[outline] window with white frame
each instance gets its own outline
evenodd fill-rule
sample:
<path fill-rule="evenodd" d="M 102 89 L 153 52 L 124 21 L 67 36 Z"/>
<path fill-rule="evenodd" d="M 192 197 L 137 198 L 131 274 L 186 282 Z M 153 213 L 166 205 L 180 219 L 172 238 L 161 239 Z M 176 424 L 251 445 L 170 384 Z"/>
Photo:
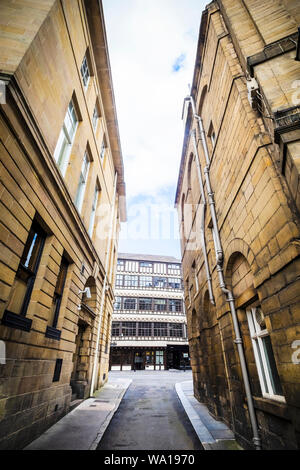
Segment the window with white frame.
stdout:
<path fill-rule="evenodd" d="M 105 154 L 106 146 L 105 139 L 104 137 L 102 142 L 100 154 L 101 159 L 103 159 Z"/>
<path fill-rule="evenodd" d="M 121 301 L 122 301 L 121 297 L 117 297 L 115 298 L 114 309 L 117 310 L 121 310 Z"/>
<path fill-rule="evenodd" d="M 90 76 L 90 73 L 88 65 L 87 56 L 85 55 L 80 69 L 81 73 L 82 80 L 85 88 L 87 88 Z"/>
<path fill-rule="evenodd" d="M 92 210 L 91 212 L 89 226 L 88 232 L 90 236 L 91 237 L 92 237 L 94 229 L 95 222 L 95 218 L 98 202 L 100 189 L 98 185 L 96 183 L 93 199 Z"/>
<path fill-rule="evenodd" d="M 252 343 L 254 352 L 255 360 L 258 372 L 262 395 L 267 398 L 276 399 L 281 401 L 285 401 L 276 364 L 269 333 L 266 327 L 264 315 L 260 307 L 254 308 L 247 311 L 247 316 Z"/>
<path fill-rule="evenodd" d="M 94 132 L 96 130 L 98 122 L 99 117 L 99 113 L 97 107 L 97 105 L 95 105 L 94 112 L 93 111 L 93 116 L 92 120 Z"/>
<path fill-rule="evenodd" d="M 116 277 L 116 281 L 115 286 L 118 287 L 122 287 L 123 285 L 123 275 L 117 274 Z"/>
<path fill-rule="evenodd" d="M 81 169 L 78 186 L 75 200 L 75 204 L 80 214 L 81 211 L 84 197 L 84 195 L 87 181 L 90 163 L 88 152 L 86 151 L 84 155 L 84 157 Z"/>
<path fill-rule="evenodd" d="M 54 158 L 63 176 L 65 176 L 71 150 L 72 145 L 77 127 L 78 123 L 78 119 L 72 99 L 68 107 L 67 113 L 64 120 L 63 126 L 60 133 L 56 147 L 54 153 Z"/>

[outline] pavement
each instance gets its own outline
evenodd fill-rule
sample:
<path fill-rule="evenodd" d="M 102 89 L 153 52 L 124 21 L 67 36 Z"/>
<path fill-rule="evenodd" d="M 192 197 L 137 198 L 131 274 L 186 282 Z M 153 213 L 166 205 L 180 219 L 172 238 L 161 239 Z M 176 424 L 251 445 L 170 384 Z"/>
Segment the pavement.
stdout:
<path fill-rule="evenodd" d="M 118 409 L 124 395 L 138 373 L 130 378 L 130 374 L 118 374 L 110 373 L 108 381 L 94 396 L 84 401 L 25 448 L 25 450 L 96 450 L 104 434 L 114 415 Z M 237 443 L 231 430 L 222 422 L 215 420 L 210 414 L 206 406 L 198 402 L 193 395 L 193 380 L 175 382 L 175 389 L 188 418 L 193 427 L 204 450 L 243 450 Z M 182 379 L 182 374 L 178 374 L 178 379 Z M 158 370 L 155 374 L 161 374 Z M 133 450 L 129 448 L 125 450 Z"/>
<path fill-rule="evenodd" d="M 110 377 L 106 383 L 100 390 L 96 392 L 94 397 L 85 400 L 78 406 L 51 427 L 38 438 L 26 447 L 25 450 L 95 450 L 119 405 L 124 395 L 132 380 L 127 378 L 120 378 Z"/>
<path fill-rule="evenodd" d="M 175 387 L 180 400 L 199 439 L 205 451 L 206 450 L 243 450 L 235 439 L 234 434 L 226 424 L 213 418 L 204 404 L 199 402 L 194 396 L 193 389 L 193 381 L 183 381 L 185 382 L 176 383 Z"/>

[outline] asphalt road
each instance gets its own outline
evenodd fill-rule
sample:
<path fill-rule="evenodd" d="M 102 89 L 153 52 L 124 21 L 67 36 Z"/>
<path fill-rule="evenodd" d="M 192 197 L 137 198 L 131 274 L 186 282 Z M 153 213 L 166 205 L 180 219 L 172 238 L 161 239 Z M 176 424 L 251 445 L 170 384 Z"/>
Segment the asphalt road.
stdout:
<path fill-rule="evenodd" d="M 190 371 L 152 371 L 120 372 L 114 371 L 109 373 L 116 377 L 132 378 L 133 382 L 128 389 L 119 407 L 98 446 L 97 450 L 203 450 L 202 446 L 182 406 L 175 389 L 175 383 L 193 379 Z"/>

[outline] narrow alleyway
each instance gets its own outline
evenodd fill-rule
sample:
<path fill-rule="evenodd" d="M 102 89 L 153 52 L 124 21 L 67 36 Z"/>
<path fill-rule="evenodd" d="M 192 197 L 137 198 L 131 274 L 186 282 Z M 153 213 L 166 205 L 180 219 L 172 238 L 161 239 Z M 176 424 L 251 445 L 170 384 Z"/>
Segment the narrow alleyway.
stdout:
<path fill-rule="evenodd" d="M 129 378 L 133 380 L 111 422 L 98 446 L 98 450 L 197 450 L 201 450 L 202 446 L 183 408 L 175 390 L 175 383 L 192 379 L 191 371 L 152 371 L 118 372 L 114 371 L 109 373 L 116 377 Z"/>

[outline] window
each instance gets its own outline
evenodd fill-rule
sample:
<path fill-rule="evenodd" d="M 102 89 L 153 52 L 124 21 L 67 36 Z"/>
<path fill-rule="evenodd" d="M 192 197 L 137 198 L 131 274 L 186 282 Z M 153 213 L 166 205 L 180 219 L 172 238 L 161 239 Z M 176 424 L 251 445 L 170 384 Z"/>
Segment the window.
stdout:
<path fill-rule="evenodd" d="M 58 382 L 60 379 L 61 371 L 62 367 L 63 359 L 56 359 L 55 367 L 54 371 L 53 380 L 51 381 L 55 382 Z"/>
<path fill-rule="evenodd" d="M 153 269 L 153 263 L 149 262 L 140 262 L 139 264 L 140 272 L 147 273 L 152 273 Z"/>
<path fill-rule="evenodd" d="M 261 308 L 253 308 L 247 312 L 247 316 L 252 343 L 254 351 L 255 360 L 257 368 L 263 397 L 279 399 L 280 401 L 284 401 L 283 393 L 278 373 L 270 338 L 268 331 L 266 328 L 265 319 Z"/>
<path fill-rule="evenodd" d="M 136 299 L 134 298 L 125 298 L 124 301 L 124 310 L 136 310 Z"/>
<path fill-rule="evenodd" d="M 163 288 L 161 289 L 167 288 L 168 283 L 168 279 L 163 277 L 154 277 L 153 280 L 153 286 L 157 288 Z"/>
<path fill-rule="evenodd" d="M 99 114 L 98 109 L 96 104 L 94 109 L 92 121 L 94 131 L 96 130 L 98 122 L 99 116 L 100 118 Z"/>
<path fill-rule="evenodd" d="M 118 287 L 122 287 L 123 285 L 123 275 L 117 274 L 116 277 L 116 282 L 115 286 Z"/>
<path fill-rule="evenodd" d="M 121 310 L 121 297 L 116 297 L 115 299 L 114 310 Z"/>
<path fill-rule="evenodd" d="M 140 276 L 140 287 L 144 288 L 148 287 L 152 287 L 152 277 L 150 276 Z"/>
<path fill-rule="evenodd" d="M 139 310 L 144 310 L 142 311 L 148 310 L 152 310 L 152 299 L 150 298 L 140 298 L 139 301 Z"/>
<path fill-rule="evenodd" d="M 169 278 L 168 281 L 168 287 L 174 289 L 180 289 L 181 287 L 181 279 L 179 278 Z"/>
<path fill-rule="evenodd" d="M 150 322 L 140 322 L 142 323 L 138 323 L 138 336 L 148 336 L 148 337 L 152 336 L 152 323 Z"/>
<path fill-rule="evenodd" d="M 50 324 L 56 329 L 61 304 L 63 292 L 65 284 L 67 274 L 68 266 L 68 262 L 63 256 L 60 267 L 60 270 L 57 279 L 54 295 L 50 312 Z"/>
<path fill-rule="evenodd" d="M 183 331 L 182 324 L 169 324 L 169 333 L 170 337 L 183 337 Z"/>
<path fill-rule="evenodd" d="M 179 275 L 180 271 L 180 265 L 174 264 L 168 264 L 168 274 L 172 274 Z M 176 271 L 178 272 L 173 272 Z"/>
<path fill-rule="evenodd" d="M 86 90 L 89 81 L 90 75 L 87 58 L 87 56 L 85 55 L 80 69 L 81 73 L 82 80 L 85 88 Z"/>
<path fill-rule="evenodd" d="M 156 354 L 156 361 L 155 359 L 156 365 L 163 365 L 164 363 L 164 352 L 162 351 L 156 351 L 155 356 Z"/>
<path fill-rule="evenodd" d="M 182 310 L 182 304 L 181 300 L 177 299 L 169 299 L 169 311 L 172 312 L 181 312 Z"/>
<path fill-rule="evenodd" d="M 152 267 L 152 263 L 150 262 L 140 262 L 140 267 Z"/>
<path fill-rule="evenodd" d="M 104 136 L 101 147 L 100 154 L 101 159 L 103 159 L 105 154 L 106 147 L 105 136 Z"/>
<path fill-rule="evenodd" d="M 78 123 L 78 119 L 76 114 L 74 104 L 72 100 L 68 107 L 67 113 L 63 124 L 54 153 L 54 158 L 63 176 L 65 176 L 65 174 L 69 158 L 72 145 L 77 127 Z"/>
<path fill-rule="evenodd" d="M 167 336 L 167 323 L 162 323 L 158 322 L 156 323 L 155 321 L 154 326 L 154 336 L 157 337 Z"/>
<path fill-rule="evenodd" d="M 154 310 L 157 311 L 166 311 L 166 300 L 164 299 L 154 299 Z"/>
<path fill-rule="evenodd" d="M 87 151 L 86 151 L 84 155 L 83 163 L 82 164 L 81 171 L 79 179 L 78 187 L 75 200 L 75 204 L 80 214 L 81 211 L 84 197 L 84 196 L 87 180 L 89 169 L 90 164 L 90 160 Z"/>
<path fill-rule="evenodd" d="M 129 275 L 125 275 L 124 278 L 124 287 L 138 287 L 138 276 Z"/>
<path fill-rule="evenodd" d="M 93 235 L 95 220 L 96 213 L 98 202 L 99 197 L 100 189 L 98 185 L 96 185 L 95 188 L 93 199 L 92 209 L 91 212 L 89 226 L 88 232 L 91 238 Z"/>
<path fill-rule="evenodd" d="M 122 325 L 122 335 L 125 336 L 136 336 L 136 323 L 134 322 L 123 322 Z"/>
<path fill-rule="evenodd" d="M 123 260 L 118 259 L 117 262 L 117 270 L 120 271 L 124 271 L 125 265 L 125 261 Z"/>
<path fill-rule="evenodd" d="M 36 222 L 33 222 L 23 252 L 16 275 L 14 283 L 12 287 L 7 307 L 7 311 L 15 315 L 20 315 L 25 317 L 35 281 L 46 236 L 45 232 L 40 227 Z"/>
<path fill-rule="evenodd" d="M 112 337 L 119 336 L 120 334 L 120 323 L 118 322 L 113 322 L 112 325 L 112 334 L 111 332 Z"/>

